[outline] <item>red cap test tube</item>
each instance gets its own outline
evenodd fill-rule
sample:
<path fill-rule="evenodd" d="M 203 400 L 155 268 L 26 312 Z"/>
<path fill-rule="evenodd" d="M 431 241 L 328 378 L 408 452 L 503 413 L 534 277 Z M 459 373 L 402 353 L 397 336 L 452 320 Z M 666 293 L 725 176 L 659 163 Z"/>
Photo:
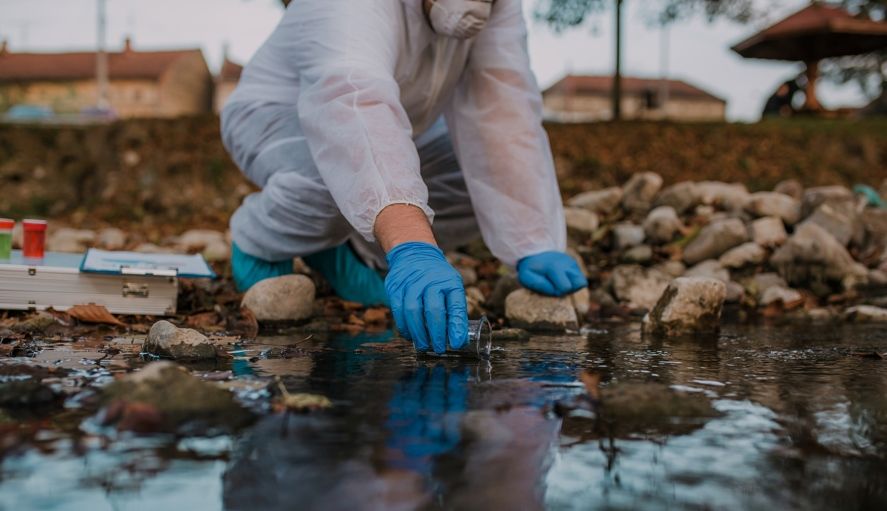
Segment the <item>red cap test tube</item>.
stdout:
<path fill-rule="evenodd" d="M 46 220 L 28 219 L 22 220 L 23 228 L 23 257 L 31 259 L 41 259 L 44 257 L 45 245 L 45 236 L 47 225 Z"/>

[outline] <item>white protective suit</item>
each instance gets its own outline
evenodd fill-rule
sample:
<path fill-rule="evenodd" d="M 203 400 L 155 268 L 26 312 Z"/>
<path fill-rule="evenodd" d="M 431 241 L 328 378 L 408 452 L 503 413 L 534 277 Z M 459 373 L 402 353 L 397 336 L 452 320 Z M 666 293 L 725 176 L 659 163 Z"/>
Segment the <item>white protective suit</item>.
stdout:
<path fill-rule="evenodd" d="M 237 165 L 263 190 L 248 197 L 231 219 L 232 238 L 244 252 L 269 260 L 284 260 L 341 244 L 356 232 L 371 243 L 376 215 L 389 204 L 403 203 L 418 206 L 432 220 L 436 238 L 445 247 L 469 241 L 478 227 L 491 252 L 507 265 L 536 252 L 565 249 L 566 228 L 548 140 L 541 124 L 541 96 L 529 64 L 521 0 L 496 0 L 487 26 L 475 38 L 464 40 L 438 35 L 430 28 L 419 0 L 294 0 L 273 33 L 250 61 L 222 113 L 223 140 Z"/>

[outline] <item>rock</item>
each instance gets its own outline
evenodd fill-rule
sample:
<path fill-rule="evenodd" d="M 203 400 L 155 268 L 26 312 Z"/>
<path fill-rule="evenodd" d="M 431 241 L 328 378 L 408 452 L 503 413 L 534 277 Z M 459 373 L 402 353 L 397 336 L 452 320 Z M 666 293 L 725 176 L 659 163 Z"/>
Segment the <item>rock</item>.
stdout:
<path fill-rule="evenodd" d="M 773 191 L 787 195 L 797 200 L 801 200 L 803 195 L 804 189 L 802 184 L 797 179 L 788 179 L 780 182 L 775 186 Z"/>
<path fill-rule="evenodd" d="M 738 219 L 732 218 L 712 222 L 702 229 L 697 236 L 683 250 L 683 261 L 688 264 L 694 264 L 707 259 L 716 258 L 728 250 L 748 240 L 748 232 L 742 221 Z"/>
<path fill-rule="evenodd" d="M 590 310 L 590 291 L 588 286 L 577 291 L 570 295 L 570 298 L 574 308 L 579 318 L 585 318 Z"/>
<path fill-rule="evenodd" d="M 623 188 L 623 194 L 621 202 L 622 207 L 629 211 L 646 211 L 659 191 L 663 182 L 662 178 L 658 174 L 651 172 L 634 173 Z"/>
<path fill-rule="evenodd" d="M 649 262 L 653 256 L 652 248 L 648 245 L 638 245 L 633 247 L 632 247 L 623 253 L 621 258 L 623 262 L 631 264 L 644 264 Z"/>
<path fill-rule="evenodd" d="M 462 278 L 464 286 L 472 286 L 478 282 L 478 277 L 477 273 L 475 269 L 471 267 L 461 266 L 456 267 Z"/>
<path fill-rule="evenodd" d="M 184 250 L 188 252 L 201 252 L 208 246 L 213 243 L 218 242 L 225 243 L 225 233 L 218 231 L 207 229 L 193 229 L 185 232 L 177 238 L 176 243 Z"/>
<path fill-rule="evenodd" d="M 638 225 L 626 222 L 622 222 L 614 226 L 612 231 L 613 235 L 614 244 L 617 249 L 623 250 L 643 243 L 645 236 L 644 229 Z"/>
<path fill-rule="evenodd" d="M 671 280 L 671 276 L 659 270 L 635 265 L 621 265 L 614 268 L 611 276 L 613 293 L 620 301 L 627 302 L 632 309 L 649 309 L 653 307 Z"/>
<path fill-rule="evenodd" d="M 583 192 L 573 197 L 566 202 L 569 206 L 588 210 L 601 215 L 607 215 L 613 211 L 620 203 L 623 195 L 622 188 L 618 187 L 605 188 L 606 189 Z"/>
<path fill-rule="evenodd" d="M 596 287 L 590 291 L 590 301 L 599 305 L 602 307 L 615 307 L 617 303 L 610 293 L 600 287 Z"/>
<path fill-rule="evenodd" d="M 231 247 L 225 240 L 214 240 L 205 246 L 202 251 L 202 255 L 207 262 L 217 262 L 230 260 L 231 254 Z"/>
<path fill-rule="evenodd" d="M 720 280 L 701 277 L 678 277 L 671 282 L 648 315 L 644 318 L 643 331 L 656 336 L 669 336 L 685 334 L 716 334 L 720 328 L 720 316 L 726 297 L 726 285 Z"/>
<path fill-rule="evenodd" d="M 860 305 L 851 307 L 846 310 L 844 316 L 847 321 L 862 323 L 887 323 L 887 308 L 883 308 L 869 305 Z"/>
<path fill-rule="evenodd" d="M 832 186 L 828 186 L 809 188 L 804 191 L 802 198 L 802 216 L 807 217 L 817 208 L 822 204 L 827 203 L 831 204 L 850 203 L 855 203 L 855 197 L 852 191 L 848 187 L 837 185 Z"/>
<path fill-rule="evenodd" d="M 169 361 L 160 361 L 149 364 L 140 370 L 111 383 L 102 390 L 102 401 L 106 405 L 100 417 L 103 424 L 108 425 L 114 424 L 118 429 L 146 433 L 164 432 L 186 434 L 210 434 L 220 432 L 232 432 L 252 421 L 253 415 L 235 402 L 231 393 L 192 375 L 183 368 Z"/>
<path fill-rule="evenodd" d="M 764 292 L 771 287 L 788 287 L 787 283 L 779 274 L 770 272 L 771 273 L 764 273 L 756 274 L 746 281 L 746 287 L 750 294 L 760 301 L 761 298 Z"/>
<path fill-rule="evenodd" d="M 574 306 L 570 297 L 557 298 L 540 295 L 525 289 L 519 289 L 509 294 L 505 301 L 505 314 L 511 325 L 515 327 L 531 330 L 554 331 L 574 330 L 578 328 L 578 320 Z"/>
<path fill-rule="evenodd" d="M 126 233 L 121 229 L 110 227 L 112 228 L 105 228 L 98 232 L 97 239 L 97 246 L 103 249 L 110 250 L 121 250 L 125 247 L 127 239 Z"/>
<path fill-rule="evenodd" d="M 495 284 L 489 298 L 486 303 L 487 307 L 492 311 L 498 314 L 504 313 L 505 307 L 505 302 L 508 295 L 514 291 L 521 288 L 516 275 L 511 273 L 499 277 Z"/>
<path fill-rule="evenodd" d="M 678 213 L 682 213 L 699 204 L 699 196 L 696 183 L 689 181 L 683 181 L 670 186 L 662 190 L 657 196 L 654 202 L 655 206 L 660 207 L 667 206 L 672 208 Z"/>
<path fill-rule="evenodd" d="M 841 282 L 846 290 L 864 282 L 867 276 L 866 268 L 854 260 L 843 245 L 818 225 L 811 223 L 804 223 L 798 227 L 785 244 L 776 251 L 770 259 L 770 264 L 790 283 L 797 285 L 806 285 L 812 280 Z"/>
<path fill-rule="evenodd" d="M 564 212 L 567 229 L 571 234 L 578 235 L 582 237 L 588 237 L 592 235 L 598 227 L 599 223 L 598 217 L 595 213 L 585 209 L 576 207 L 565 207 Z"/>
<path fill-rule="evenodd" d="M 259 321 L 299 321 L 309 318 L 312 314 L 315 295 L 315 285 L 311 279 L 303 275 L 286 275 L 263 280 L 257 283 L 247 291 L 243 298 L 241 305 L 248 308 Z"/>
<path fill-rule="evenodd" d="M 835 320 L 837 316 L 834 311 L 828 308 L 822 307 L 818 307 L 806 311 L 807 318 L 813 322 L 829 322 Z"/>
<path fill-rule="evenodd" d="M 660 264 L 655 267 L 672 277 L 678 277 L 683 276 L 686 271 L 686 266 L 682 262 L 674 260 L 670 260 Z"/>
<path fill-rule="evenodd" d="M 736 282 L 731 280 L 731 281 L 726 282 L 726 303 L 738 303 L 742 302 L 745 296 L 745 288 L 740 284 Z"/>
<path fill-rule="evenodd" d="M 683 276 L 688 277 L 695 277 L 712 278 L 724 282 L 725 284 L 730 281 L 730 274 L 728 270 L 722 267 L 718 260 L 710 259 L 701 262 L 687 270 Z"/>
<path fill-rule="evenodd" d="M 49 328 L 58 324 L 57 319 L 47 312 L 39 311 L 34 315 L 22 321 L 15 323 L 11 326 L 11 330 L 16 333 L 34 335 L 45 334 Z"/>
<path fill-rule="evenodd" d="M 763 217 L 753 221 L 751 224 L 752 238 L 754 242 L 763 247 L 773 248 L 781 245 L 787 240 L 787 234 L 783 223 L 781 219 L 777 217 Z"/>
<path fill-rule="evenodd" d="M 531 335 L 529 331 L 517 328 L 505 328 L 492 331 L 492 341 L 494 342 L 507 341 L 526 341 L 530 339 Z"/>
<path fill-rule="evenodd" d="M 776 285 L 768 287 L 760 294 L 759 303 L 763 306 L 767 306 L 777 302 L 782 304 L 786 308 L 792 308 L 803 303 L 803 296 L 796 290 L 782 286 Z"/>
<path fill-rule="evenodd" d="M 86 230 L 67 228 L 62 227 L 56 230 L 47 236 L 46 241 L 46 251 L 78 253 L 83 252 L 88 248 L 94 245 L 96 240 L 96 233 L 91 230 Z"/>
<path fill-rule="evenodd" d="M 767 253 L 762 246 L 754 242 L 747 242 L 729 250 L 720 256 L 719 262 L 722 267 L 736 269 L 751 265 L 756 265 L 762 263 L 766 260 Z"/>
<path fill-rule="evenodd" d="M 659 206 L 650 211 L 643 223 L 643 228 L 647 238 L 652 242 L 657 243 L 667 243 L 671 241 L 677 233 L 681 231 L 684 227 L 674 208 L 670 206 Z"/>
<path fill-rule="evenodd" d="M 168 321 L 162 320 L 155 323 L 151 328 L 145 340 L 142 348 L 144 352 L 153 354 L 158 356 L 187 361 L 215 359 L 217 355 L 216 347 L 207 337 L 193 329 L 185 328 L 178 328 Z"/>
<path fill-rule="evenodd" d="M 601 389 L 601 400 L 604 405 L 601 409 L 608 423 L 623 430 L 627 429 L 648 430 L 651 424 L 672 423 L 671 427 L 676 427 L 676 419 L 715 417 L 721 415 L 703 394 L 698 392 L 680 392 L 662 383 L 616 383 Z"/>
<path fill-rule="evenodd" d="M 746 202 L 744 208 L 749 212 L 759 217 L 775 216 L 781 219 L 788 225 L 793 225 L 801 219 L 801 205 L 800 201 L 784 194 L 773 192 L 757 192 L 752 194 Z"/>
<path fill-rule="evenodd" d="M 714 206 L 723 210 L 732 211 L 742 209 L 749 197 L 749 193 L 745 185 L 738 183 L 728 183 L 716 181 L 702 181 L 697 184 L 695 189 L 699 203 L 706 205 Z"/>
<path fill-rule="evenodd" d="M 887 209 L 866 208 L 860 215 L 860 220 L 862 224 L 866 240 L 865 247 L 876 252 L 878 250 L 882 251 L 882 259 L 887 263 Z"/>
<path fill-rule="evenodd" d="M 470 318 L 478 318 L 484 314 L 483 305 L 485 297 L 479 288 L 472 286 L 465 287 L 467 305 L 468 309 L 468 314 Z"/>
<path fill-rule="evenodd" d="M 0 408 L 18 408 L 32 412 L 37 408 L 41 408 L 50 405 L 62 405 L 63 395 L 52 387 L 51 380 L 57 381 L 69 375 L 69 370 L 59 367 L 45 367 L 29 364 L 5 364 L 0 365 Z M 4 420 L 11 420 L 4 415 Z"/>
<path fill-rule="evenodd" d="M 583 275 L 587 278 L 589 275 L 587 267 L 583 259 L 579 253 L 575 249 L 567 247 L 566 254 L 573 258 Z"/>
<path fill-rule="evenodd" d="M 842 245 L 847 246 L 852 239 L 860 244 L 866 231 L 855 210 L 852 203 L 848 202 L 833 204 L 827 202 L 819 205 L 803 223 L 814 223 L 833 236 Z"/>

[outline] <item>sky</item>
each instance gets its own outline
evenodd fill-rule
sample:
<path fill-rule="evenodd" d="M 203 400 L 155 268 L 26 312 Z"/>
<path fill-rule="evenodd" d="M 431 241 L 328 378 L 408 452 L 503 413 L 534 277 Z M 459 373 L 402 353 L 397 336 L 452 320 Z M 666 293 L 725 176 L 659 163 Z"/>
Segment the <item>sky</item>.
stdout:
<path fill-rule="evenodd" d="M 757 30 L 806 5 L 808 0 L 770 0 L 767 19 L 745 26 L 721 20 L 712 24 L 701 18 L 685 20 L 671 26 L 666 35 L 648 22 L 653 0 L 625 0 L 623 71 L 626 76 L 661 77 L 664 69 L 670 77 L 687 81 L 728 101 L 728 119 L 732 121 L 753 121 L 759 118 L 764 101 L 780 83 L 798 73 L 803 67 L 798 63 L 746 60 L 733 53 L 729 47 Z M 131 35 L 135 49 L 151 49 L 201 47 L 214 73 L 220 67 L 225 45 L 232 60 L 245 63 L 273 29 L 282 14 L 279 0 L 107 0 L 108 20 L 107 45 L 112 49 L 121 47 L 126 36 Z M 96 0 L 0 0 L 0 39 L 8 39 L 10 51 L 45 51 L 94 49 L 96 45 Z M 529 19 L 536 0 L 523 0 L 528 20 L 530 58 L 540 86 L 545 89 L 566 73 L 610 74 L 613 69 L 613 20 L 611 12 L 595 17 L 583 26 L 562 34 L 556 34 L 546 26 Z M 828 108 L 865 105 L 866 99 L 855 84 L 836 86 L 824 81 L 818 88 L 819 100 Z"/>

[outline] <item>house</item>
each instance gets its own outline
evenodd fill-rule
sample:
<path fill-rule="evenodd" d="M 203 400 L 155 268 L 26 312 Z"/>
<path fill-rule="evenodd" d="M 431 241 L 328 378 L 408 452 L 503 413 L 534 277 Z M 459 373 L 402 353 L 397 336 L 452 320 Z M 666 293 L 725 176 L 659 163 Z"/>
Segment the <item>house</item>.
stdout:
<path fill-rule="evenodd" d="M 622 81 L 622 93 L 621 106 L 623 118 L 639 120 L 721 121 L 725 119 L 726 101 L 700 88 L 679 80 L 666 80 L 623 76 Z M 546 119 L 563 122 L 577 122 L 607 120 L 612 118 L 612 76 L 567 75 L 542 92 Z"/>
<path fill-rule="evenodd" d="M 108 52 L 108 99 L 112 110 L 120 117 L 171 117 L 209 112 L 212 105 L 213 79 L 200 49 L 191 49 L 156 51 L 135 51 L 128 37 L 121 52 Z M 25 53 L 11 52 L 4 42 L 0 50 L 0 114 L 17 104 L 48 107 L 57 113 L 79 113 L 97 104 L 98 88 L 96 77 L 97 52 Z"/>
<path fill-rule="evenodd" d="M 242 72 L 243 66 L 232 61 L 227 57 L 227 51 L 223 63 L 215 82 L 214 107 L 214 112 L 219 113 L 224 105 L 227 99 L 236 87 Z"/>

